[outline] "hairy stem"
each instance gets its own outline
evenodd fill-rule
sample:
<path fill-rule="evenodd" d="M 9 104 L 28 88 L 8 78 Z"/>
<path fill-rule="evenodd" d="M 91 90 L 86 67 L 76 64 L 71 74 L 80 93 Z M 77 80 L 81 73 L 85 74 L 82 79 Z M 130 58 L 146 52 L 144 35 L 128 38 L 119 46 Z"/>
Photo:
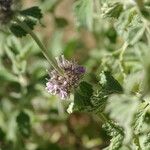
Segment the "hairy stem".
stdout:
<path fill-rule="evenodd" d="M 61 75 L 62 73 L 62 71 L 55 62 L 52 58 L 53 57 L 50 57 L 46 48 L 36 35 L 25 22 L 20 21 L 17 17 L 15 20 L 18 24 L 19 24 L 21 28 L 27 32 L 29 35 L 30 33 L 30 35 L 37 44 L 41 50 L 43 54 L 53 68 L 59 72 Z"/>
<path fill-rule="evenodd" d="M 142 150 L 139 139 L 139 136 L 138 135 L 134 135 L 134 144 L 137 146 L 137 150 Z"/>
<path fill-rule="evenodd" d="M 121 50 L 119 57 L 119 66 L 123 76 L 123 80 L 125 80 L 126 76 L 124 69 L 123 57 L 126 49 L 127 49 L 128 45 L 128 44 L 129 43 L 125 42 L 122 47 Z"/>
<path fill-rule="evenodd" d="M 109 122 L 109 119 L 102 113 L 98 113 L 98 115 L 103 123 Z"/>

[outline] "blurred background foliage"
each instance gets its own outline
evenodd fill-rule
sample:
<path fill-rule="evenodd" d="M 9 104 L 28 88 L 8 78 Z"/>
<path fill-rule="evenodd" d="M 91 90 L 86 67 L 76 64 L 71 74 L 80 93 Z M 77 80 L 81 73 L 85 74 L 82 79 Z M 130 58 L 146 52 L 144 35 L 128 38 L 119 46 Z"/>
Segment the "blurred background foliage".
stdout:
<path fill-rule="evenodd" d="M 149 70 L 150 61 L 149 63 L 150 36 L 149 19 L 150 2 L 146 0 L 144 4 L 147 11 L 138 9 L 135 1 L 131 0 L 122 1 L 112 0 L 55 0 L 23 0 L 18 2 L 18 7 L 27 8 L 35 5 L 40 7 L 44 15 L 38 26 L 36 26 L 35 32 L 43 41 L 51 54 L 55 57 L 63 53 L 67 59 L 75 58 L 78 62 L 86 67 L 87 71 L 84 80 L 96 86 L 100 79 L 99 75 L 102 70 L 109 70 L 113 75 L 122 85 L 124 89 L 124 94 L 120 95 L 114 95 L 110 97 L 106 108 L 106 112 L 112 118 L 120 123 L 126 129 L 126 133 L 125 143 L 126 147 L 122 148 L 123 150 L 134 149 L 128 146 L 132 135 L 131 127 L 131 123 L 140 102 L 132 93 L 140 94 L 141 93 L 148 94 L 150 89 Z M 97 116 L 86 113 L 75 112 L 69 115 L 67 109 L 69 104 L 73 99 L 73 95 L 66 101 L 62 101 L 57 97 L 48 94 L 45 88 L 46 79 L 48 78 L 47 72 L 50 68 L 48 63 L 41 53 L 37 45 L 31 40 L 30 36 L 24 37 L 20 39 L 14 36 L 6 30 L 0 29 L 0 121 L 0 149 L 3 150 L 100 150 L 109 145 L 110 138 L 102 128 L 101 120 Z M 143 142 L 145 140 L 144 133 L 150 132 L 149 126 L 150 111 L 147 110 L 141 137 Z"/>

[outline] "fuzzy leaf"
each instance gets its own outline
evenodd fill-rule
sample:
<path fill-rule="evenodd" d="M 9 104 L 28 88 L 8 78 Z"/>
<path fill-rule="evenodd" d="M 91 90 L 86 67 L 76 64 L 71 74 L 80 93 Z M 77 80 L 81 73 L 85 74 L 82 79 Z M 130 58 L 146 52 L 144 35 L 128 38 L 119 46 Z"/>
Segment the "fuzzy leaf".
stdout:
<path fill-rule="evenodd" d="M 139 108 L 136 114 L 135 113 L 135 117 L 133 123 L 134 134 L 136 134 L 136 135 L 140 133 L 141 129 L 145 116 L 145 115 L 147 111 L 148 107 L 147 103 L 143 103 L 139 105 Z"/>
<path fill-rule="evenodd" d="M 22 112 L 19 113 L 16 119 L 18 126 L 18 128 L 21 134 L 25 137 L 29 137 L 30 133 L 30 119 L 27 113 L 26 113 L 22 111 Z"/>
<path fill-rule="evenodd" d="M 128 38 L 128 42 L 132 45 L 139 41 L 142 37 L 144 33 L 145 29 L 142 25 L 137 25 L 139 26 L 136 26 L 132 28 L 129 29 Z"/>
<path fill-rule="evenodd" d="M 74 101 L 75 107 L 76 107 L 80 108 L 85 106 L 89 106 L 91 105 L 91 101 L 90 99 L 93 93 L 93 91 L 92 87 L 89 83 L 85 82 L 81 82 L 79 85 L 79 87 L 75 92 L 74 97 Z M 88 95 L 87 93 L 88 91 Z"/>
<path fill-rule="evenodd" d="M 108 122 L 103 125 L 103 126 L 106 131 L 107 131 L 108 135 L 110 135 L 112 137 L 110 145 L 108 146 L 108 150 L 117 150 L 121 148 L 124 138 L 124 133 L 122 128 L 118 125 L 113 122 Z"/>
<path fill-rule="evenodd" d="M 110 93 L 122 93 L 123 91 L 123 89 L 119 82 L 112 76 L 110 72 L 106 71 L 107 72 L 102 72 L 100 75 L 101 78 L 100 83 L 102 87 L 103 91 Z"/>
<path fill-rule="evenodd" d="M 91 102 L 93 106 L 93 112 L 97 114 L 98 113 L 104 111 L 107 101 L 108 97 L 109 96 L 104 93 L 102 92 L 104 91 L 96 91 L 98 92 L 91 97 Z"/>
<path fill-rule="evenodd" d="M 142 23 L 141 19 L 139 15 L 135 9 L 131 9 L 127 10 L 123 13 L 122 13 L 118 19 L 118 20 L 115 25 L 116 29 L 116 30 L 120 36 L 124 38 L 124 40 L 128 42 L 128 43 L 132 45 L 136 43 L 140 40 L 141 40 L 142 37 L 145 29 Z"/>
<path fill-rule="evenodd" d="M 123 5 L 121 3 L 117 2 L 117 3 L 110 4 L 109 6 L 102 8 L 103 10 L 103 17 L 105 18 L 109 17 L 107 18 L 118 18 L 123 10 Z"/>
<path fill-rule="evenodd" d="M 77 21 L 80 27 L 81 26 L 86 27 L 90 30 L 92 30 L 93 22 L 93 1 L 91 0 L 78 0 L 75 4 L 75 8 L 74 10 Z"/>
<path fill-rule="evenodd" d="M 150 133 L 148 133 L 144 142 L 144 148 L 145 150 L 149 150 L 150 148 Z"/>
<path fill-rule="evenodd" d="M 30 8 L 29 8 L 21 11 L 20 14 L 24 16 L 28 16 L 29 17 L 30 16 L 37 19 L 41 19 L 42 17 L 41 9 L 39 7 L 35 6 Z"/>
<path fill-rule="evenodd" d="M 5 139 L 5 135 L 6 136 L 4 132 L 0 127 L 0 140 L 1 142 Z"/>
<path fill-rule="evenodd" d="M 5 68 L 1 67 L 0 70 L 0 80 L 1 84 L 4 82 L 8 81 L 11 82 L 18 82 L 18 80 L 17 76 L 16 76 L 10 72 Z"/>
<path fill-rule="evenodd" d="M 15 36 L 20 37 L 26 36 L 28 33 L 23 29 L 16 23 L 13 23 L 10 28 L 11 31 Z M 36 25 L 36 21 L 35 20 L 27 19 L 23 21 L 27 26 L 28 24 L 28 27 L 32 30 L 33 30 L 35 25 Z"/>
<path fill-rule="evenodd" d="M 32 7 L 28 9 L 21 11 L 20 12 L 20 16 L 21 14 L 24 18 L 25 19 L 21 22 L 25 23 L 32 31 L 34 28 L 34 27 L 37 23 L 42 17 L 42 14 L 40 8 L 35 6 L 36 7 Z M 18 23 L 14 21 L 15 22 L 12 22 L 10 26 L 10 30 L 15 36 L 20 37 L 26 36 L 28 34 Z"/>
<path fill-rule="evenodd" d="M 63 28 L 67 26 L 68 24 L 67 20 L 65 18 L 57 17 L 55 19 L 56 24 L 58 28 Z"/>
<path fill-rule="evenodd" d="M 141 10 L 142 15 L 146 18 L 144 19 L 150 20 L 150 8 L 145 8 Z"/>
<path fill-rule="evenodd" d="M 93 89 L 91 85 L 91 84 L 88 83 L 83 81 L 83 82 L 80 83 L 80 90 L 82 94 L 88 97 L 91 97 L 93 93 Z"/>

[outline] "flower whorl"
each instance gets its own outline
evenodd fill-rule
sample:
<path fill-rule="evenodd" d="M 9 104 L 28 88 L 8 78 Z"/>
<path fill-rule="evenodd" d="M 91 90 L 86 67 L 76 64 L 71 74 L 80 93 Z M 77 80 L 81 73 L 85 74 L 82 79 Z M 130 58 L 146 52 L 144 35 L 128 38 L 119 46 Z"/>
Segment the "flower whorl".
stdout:
<path fill-rule="evenodd" d="M 85 72 L 85 68 L 81 66 L 80 66 L 74 61 L 69 61 L 65 59 L 63 55 L 61 57 L 57 58 L 56 58 L 58 66 L 63 70 L 63 75 L 60 74 L 56 71 L 58 70 L 53 70 L 49 73 L 50 77 L 50 78 L 46 84 L 46 88 L 48 91 L 50 93 L 54 95 L 59 95 L 61 99 L 64 99 L 68 97 L 72 89 L 76 88 L 79 83 L 79 82 L 81 78 Z"/>

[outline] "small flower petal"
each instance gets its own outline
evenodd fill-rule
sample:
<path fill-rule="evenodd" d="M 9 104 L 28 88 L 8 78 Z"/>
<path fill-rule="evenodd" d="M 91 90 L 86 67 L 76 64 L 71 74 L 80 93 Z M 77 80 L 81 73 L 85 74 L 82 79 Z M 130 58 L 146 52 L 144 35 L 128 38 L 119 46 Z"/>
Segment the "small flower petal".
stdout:
<path fill-rule="evenodd" d="M 62 54 L 59 58 L 57 57 L 56 59 L 58 66 L 62 69 L 64 73 L 63 75 L 59 74 L 56 70 L 53 70 L 49 73 L 50 77 L 50 78 L 46 84 L 46 90 L 50 93 L 54 95 L 59 95 L 60 98 L 63 99 L 67 98 L 70 94 L 73 89 L 76 88 L 79 83 L 81 78 L 84 74 L 85 72 L 85 68 L 83 66 L 79 66 L 75 61 L 69 61 L 65 59 L 63 55 Z"/>

